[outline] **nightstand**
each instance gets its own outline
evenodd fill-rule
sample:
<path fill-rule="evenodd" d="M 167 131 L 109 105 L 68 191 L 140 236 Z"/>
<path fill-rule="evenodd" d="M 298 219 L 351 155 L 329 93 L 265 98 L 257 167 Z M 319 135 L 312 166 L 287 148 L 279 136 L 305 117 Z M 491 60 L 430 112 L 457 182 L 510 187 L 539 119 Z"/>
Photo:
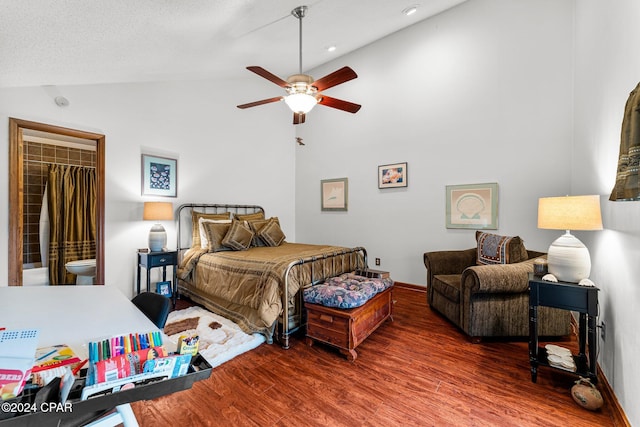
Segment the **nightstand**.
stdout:
<path fill-rule="evenodd" d="M 532 382 L 536 382 L 538 366 L 550 366 L 547 357 L 547 350 L 543 347 L 539 347 L 537 326 L 538 306 L 553 307 L 566 310 L 579 312 L 579 329 L 578 333 L 579 349 L 578 355 L 572 355 L 576 366 L 574 374 L 591 379 L 593 384 L 597 383 L 596 359 L 597 355 L 597 342 L 596 329 L 598 310 L 598 288 L 565 282 L 546 282 L 530 273 L 529 278 L 530 295 L 529 310 L 529 322 L 530 330 L 529 351 Z"/>
<path fill-rule="evenodd" d="M 147 292 L 150 292 L 150 269 L 157 267 L 162 267 L 162 277 L 163 281 L 166 281 L 166 272 L 167 266 L 172 266 L 173 275 L 172 284 L 172 296 L 171 296 L 174 307 L 176 303 L 178 289 L 177 288 L 177 251 L 145 252 L 138 251 L 137 256 L 137 293 L 140 294 L 141 276 L 141 267 L 146 268 L 146 284 Z"/>

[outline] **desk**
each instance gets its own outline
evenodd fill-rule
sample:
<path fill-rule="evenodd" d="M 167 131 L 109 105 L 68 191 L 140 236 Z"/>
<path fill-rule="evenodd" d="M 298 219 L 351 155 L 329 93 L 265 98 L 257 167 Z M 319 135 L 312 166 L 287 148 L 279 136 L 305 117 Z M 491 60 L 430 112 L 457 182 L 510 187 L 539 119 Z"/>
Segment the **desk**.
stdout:
<path fill-rule="evenodd" d="M 0 326 L 9 329 L 39 329 L 39 347 L 61 344 L 68 344 L 83 359 L 87 357 L 87 342 L 134 332 L 149 332 L 158 330 L 156 326 L 140 311 L 116 287 L 95 285 L 97 286 L 45 286 L 23 287 L 0 287 Z M 190 388 L 194 381 L 208 377 L 210 373 L 210 369 L 179 377 L 112 394 L 105 397 L 73 402 L 73 412 L 38 413 L 11 418 L 0 422 L 0 426 L 32 426 L 83 425 L 116 407 L 126 415 L 133 417 L 132 425 L 137 425 L 128 403 L 138 400 L 150 399 L 176 391 Z"/>
<path fill-rule="evenodd" d="M 532 382 L 536 382 L 538 365 L 550 366 L 547 360 L 547 353 L 545 348 L 538 345 L 537 317 L 538 313 L 538 306 L 546 306 L 579 312 L 579 331 L 578 335 L 579 347 L 579 353 L 573 356 L 577 368 L 575 374 L 590 378 L 593 383 L 597 384 L 597 344 L 596 327 L 598 311 L 598 287 L 581 286 L 575 283 L 561 282 L 547 282 L 530 274 L 529 278 L 530 296 L 529 310 L 530 330 L 529 351 Z"/>
<path fill-rule="evenodd" d="M 83 360 L 88 356 L 87 343 L 92 340 L 129 333 L 133 331 L 141 332 L 158 331 L 157 327 L 115 287 L 97 285 L 93 286 L 41 286 L 19 287 L 0 287 L 0 312 L 2 316 L 0 326 L 9 329 L 39 329 L 39 348 L 59 344 L 69 344 Z"/>

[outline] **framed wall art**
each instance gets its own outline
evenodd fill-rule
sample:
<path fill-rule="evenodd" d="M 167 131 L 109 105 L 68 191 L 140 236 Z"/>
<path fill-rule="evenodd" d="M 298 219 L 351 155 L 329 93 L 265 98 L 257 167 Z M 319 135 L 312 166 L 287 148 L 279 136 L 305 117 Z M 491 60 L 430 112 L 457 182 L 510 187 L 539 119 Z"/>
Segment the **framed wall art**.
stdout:
<path fill-rule="evenodd" d="M 339 178 L 337 179 L 329 179 L 321 180 L 321 211 L 347 211 L 348 193 L 348 178 Z"/>
<path fill-rule="evenodd" d="M 407 187 L 408 184 L 407 179 L 407 164 L 406 162 L 400 163 L 378 166 L 378 188 L 382 189 L 385 188 Z"/>
<path fill-rule="evenodd" d="M 177 197 L 177 160 L 173 159 L 142 154 L 142 195 L 147 195 L 173 197 Z"/>
<path fill-rule="evenodd" d="M 446 185 L 446 228 L 452 228 L 477 229 L 498 229 L 498 183 L 485 183 L 483 184 L 453 185 Z"/>

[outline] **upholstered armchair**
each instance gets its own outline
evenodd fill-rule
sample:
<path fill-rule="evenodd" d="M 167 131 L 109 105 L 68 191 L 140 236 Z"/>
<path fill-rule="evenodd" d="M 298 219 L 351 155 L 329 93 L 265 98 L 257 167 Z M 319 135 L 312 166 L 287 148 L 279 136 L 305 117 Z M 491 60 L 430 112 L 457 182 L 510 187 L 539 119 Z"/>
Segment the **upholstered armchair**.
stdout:
<path fill-rule="evenodd" d="M 478 247 L 462 250 L 440 251 L 424 253 L 424 263 L 427 270 L 427 301 L 431 309 L 440 313 L 470 336 L 473 342 L 478 342 L 484 337 L 529 337 L 529 305 L 528 274 L 533 272 L 534 259 L 547 255 L 541 252 L 526 250 L 519 237 L 511 238 L 477 232 Z M 550 336 L 565 336 L 571 332 L 569 311 L 539 306 L 539 320 L 538 327 L 539 335 Z M 480 235 L 494 236 L 494 241 L 483 248 Z M 505 246 L 495 245 L 499 238 L 510 240 Z"/>

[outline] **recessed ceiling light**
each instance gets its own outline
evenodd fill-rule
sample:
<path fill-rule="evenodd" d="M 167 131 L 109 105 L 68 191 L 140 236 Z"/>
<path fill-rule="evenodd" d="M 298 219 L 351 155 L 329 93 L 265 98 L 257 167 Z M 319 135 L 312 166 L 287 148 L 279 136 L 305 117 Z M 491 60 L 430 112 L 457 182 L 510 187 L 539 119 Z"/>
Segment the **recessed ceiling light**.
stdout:
<path fill-rule="evenodd" d="M 336 50 L 336 46 L 334 45 L 330 45 L 332 46 L 329 46 L 325 49 L 329 52 L 334 52 Z"/>
<path fill-rule="evenodd" d="M 404 10 L 401 12 L 407 16 L 409 16 L 417 12 L 418 6 L 419 5 L 413 5 L 404 9 Z"/>

